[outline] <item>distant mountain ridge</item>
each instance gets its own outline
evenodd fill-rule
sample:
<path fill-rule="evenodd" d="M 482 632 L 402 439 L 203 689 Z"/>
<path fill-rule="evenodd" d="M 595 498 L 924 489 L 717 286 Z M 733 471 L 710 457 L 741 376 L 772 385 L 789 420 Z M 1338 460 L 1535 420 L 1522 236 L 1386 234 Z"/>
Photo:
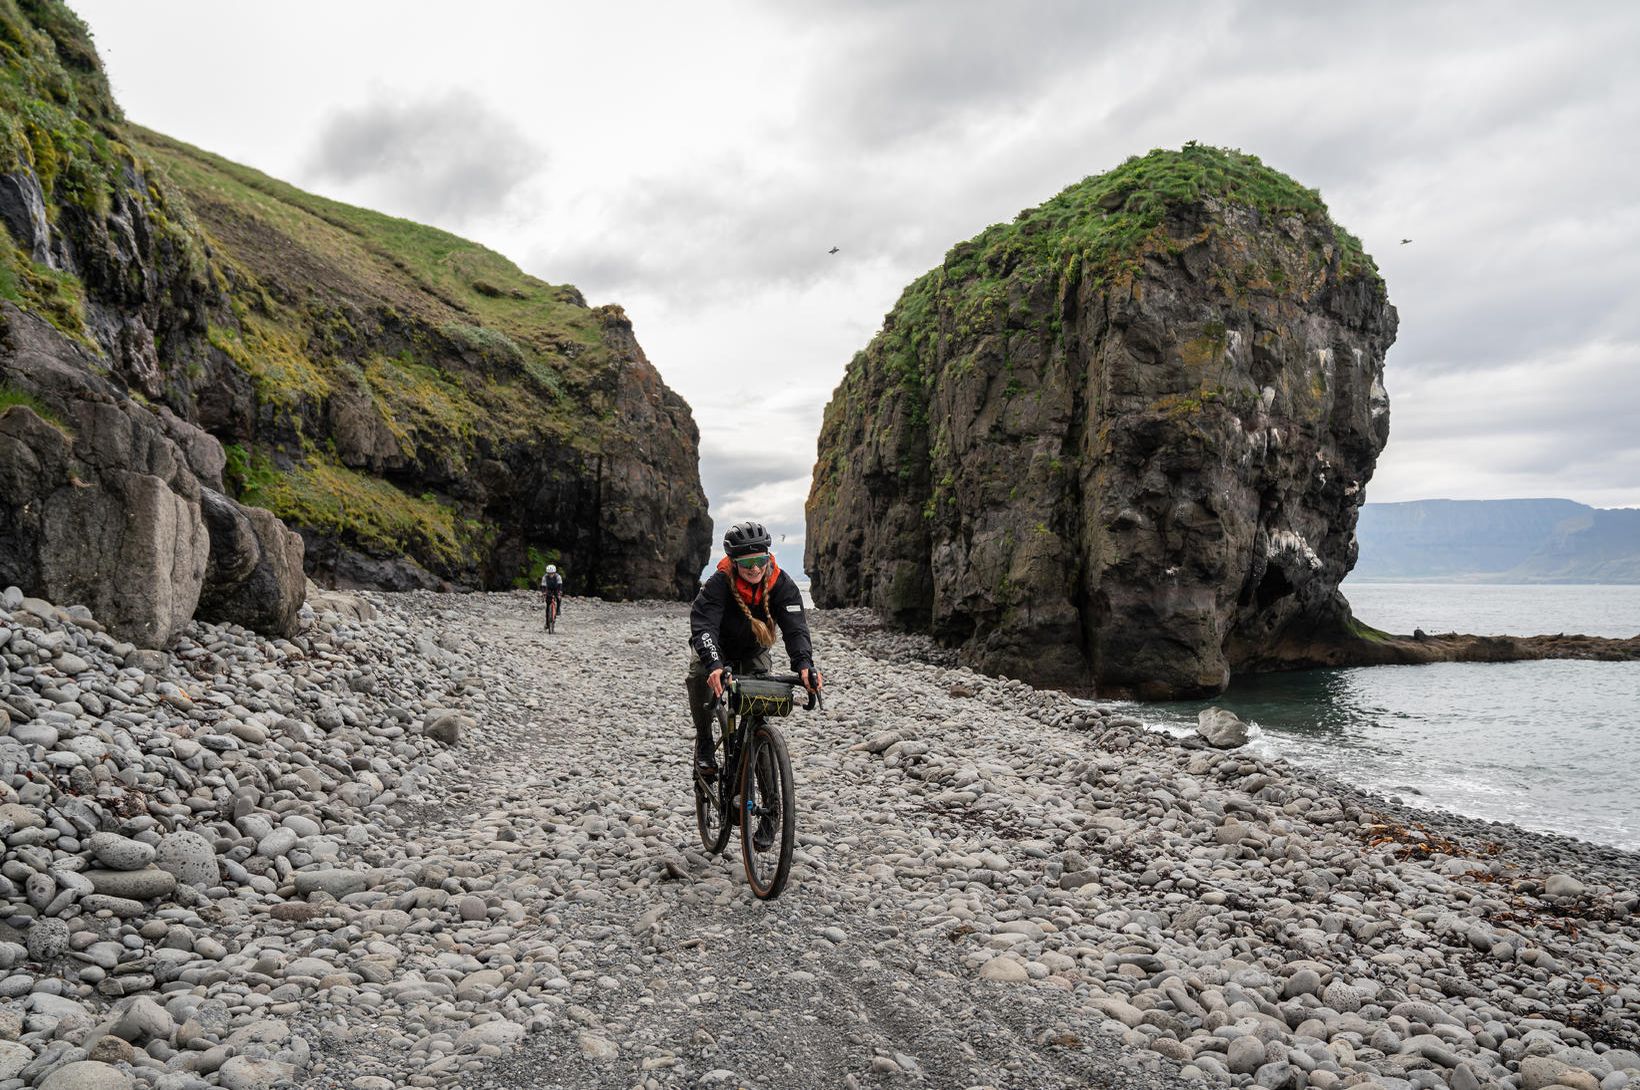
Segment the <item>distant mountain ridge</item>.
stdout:
<path fill-rule="evenodd" d="M 1599 509 L 1565 499 L 1527 499 L 1523 500 L 1430 500 L 1363 505 L 1357 527 L 1359 558 L 1350 578 L 1359 581 L 1431 580 L 1509 583 L 1640 583 L 1640 508 Z"/>

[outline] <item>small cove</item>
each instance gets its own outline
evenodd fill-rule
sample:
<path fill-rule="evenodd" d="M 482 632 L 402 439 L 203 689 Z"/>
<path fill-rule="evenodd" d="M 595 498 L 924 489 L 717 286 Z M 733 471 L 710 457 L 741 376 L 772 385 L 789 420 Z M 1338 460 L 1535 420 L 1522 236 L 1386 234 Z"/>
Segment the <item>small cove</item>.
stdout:
<path fill-rule="evenodd" d="M 1218 704 L 1259 727 L 1251 744 L 1257 751 L 1325 771 L 1361 788 L 1407 802 L 1640 851 L 1640 664 L 1548 660 L 1499 664 L 1454 663 L 1309 671 L 1237 678 L 1227 692 L 1213 700 L 1129 706 L 1147 725 L 1176 734 L 1189 733 L 1201 708 Z M 1576 633 L 1620 637 L 1640 632 L 1640 586 L 1504 586 L 1417 584 L 1364 584 L 1344 587 L 1360 620 L 1387 631 L 1455 631 L 1482 634 Z"/>

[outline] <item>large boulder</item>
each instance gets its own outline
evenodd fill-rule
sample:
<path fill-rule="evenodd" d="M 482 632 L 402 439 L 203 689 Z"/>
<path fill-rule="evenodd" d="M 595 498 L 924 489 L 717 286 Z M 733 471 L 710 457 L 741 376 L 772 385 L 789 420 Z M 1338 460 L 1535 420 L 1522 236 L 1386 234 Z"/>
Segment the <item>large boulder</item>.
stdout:
<path fill-rule="evenodd" d="M 269 511 L 245 506 L 213 490 L 201 489 L 201 508 L 209 534 L 210 550 L 205 587 L 199 602 L 198 617 L 206 621 L 230 621 L 265 633 L 288 636 L 294 633 L 305 592 L 302 539 Z"/>
<path fill-rule="evenodd" d="M 872 605 L 902 625 L 930 629 L 976 667 L 1053 685 L 1095 685 L 1102 693 L 1157 698 L 1218 693 L 1243 663 L 1268 667 L 1314 658 L 1315 645 L 1353 638 L 1351 614 L 1337 587 L 1355 560 L 1355 517 L 1388 430 L 1388 402 L 1380 379 L 1397 320 L 1372 260 L 1329 217 L 1316 194 L 1243 154 L 1193 146 L 1134 159 L 952 249 L 944 263 L 908 288 L 872 343 L 852 361 L 826 412 L 808 511 L 806 566 L 817 605 Z"/>

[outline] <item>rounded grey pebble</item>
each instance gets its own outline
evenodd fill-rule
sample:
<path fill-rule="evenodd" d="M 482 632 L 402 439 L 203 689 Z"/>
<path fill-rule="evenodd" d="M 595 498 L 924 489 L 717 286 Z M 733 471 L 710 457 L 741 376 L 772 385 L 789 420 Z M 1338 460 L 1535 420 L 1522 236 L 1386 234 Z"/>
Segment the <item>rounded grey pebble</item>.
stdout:
<path fill-rule="evenodd" d="M 36 961 L 48 961 L 62 955 L 68 949 L 69 935 L 69 928 L 66 922 L 54 918 L 36 919 L 27 931 L 25 940 L 30 958 Z"/>

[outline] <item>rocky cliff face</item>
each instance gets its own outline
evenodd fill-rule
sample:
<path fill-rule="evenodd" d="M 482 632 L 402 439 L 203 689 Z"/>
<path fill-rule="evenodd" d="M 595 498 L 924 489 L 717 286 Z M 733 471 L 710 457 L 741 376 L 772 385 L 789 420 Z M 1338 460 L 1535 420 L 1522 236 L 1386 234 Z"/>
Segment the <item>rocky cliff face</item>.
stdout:
<path fill-rule="evenodd" d="M 268 633 L 290 635 L 295 627 L 304 587 L 301 540 L 270 513 L 238 504 L 221 493 L 222 448 L 212 437 L 166 410 L 146 408 L 97 373 L 100 360 L 34 315 L 0 301 L 0 474 L 0 582 L 86 606 L 111 633 L 146 647 L 166 646 L 192 617 L 233 622 Z"/>
<path fill-rule="evenodd" d="M 1134 159 L 952 249 L 944 263 L 908 288 L 872 343 L 852 361 L 826 412 L 808 513 L 807 565 L 818 605 L 871 604 L 906 626 L 926 627 L 978 667 L 1036 681 L 1153 698 L 1214 693 L 1245 663 L 1264 668 L 1319 658 L 1317 647 L 1359 638 L 1338 585 L 1353 563 L 1355 515 L 1389 427 L 1381 370 L 1397 324 L 1380 277 L 1355 240 L 1331 223 L 1317 195 L 1241 153 L 1191 146 Z"/>
<path fill-rule="evenodd" d="M 697 467 L 698 435 L 687 405 L 660 381 L 619 307 L 589 308 L 575 288 L 538 282 L 495 253 L 439 231 L 331 202 L 124 122 L 110 95 L 85 26 L 54 0 L 0 0 L 0 277 L 12 339 L 0 341 L 0 408 L 35 421 L 9 424 L 15 458 L 57 458 L 46 431 L 62 436 L 89 472 L 79 403 L 110 404 L 143 435 L 152 430 L 176 447 L 177 474 L 150 473 L 186 507 L 175 571 L 200 569 L 201 581 L 150 622 L 163 632 L 192 612 L 262 624 L 283 611 L 288 551 L 266 548 L 275 524 L 254 511 L 263 507 L 301 533 L 305 567 L 322 584 L 398 588 L 450 584 L 497 587 L 531 579 L 551 560 L 565 567 L 572 592 L 618 597 L 689 595 L 709 551 L 709 525 Z M 40 568 L 18 557 L 57 551 L 21 492 L 0 496 L 0 524 L 35 535 L 10 567 L 25 574 Z M 80 592 L 54 583 L 36 592 L 68 602 Z M 65 469 L 126 506 L 135 498 Z"/>

